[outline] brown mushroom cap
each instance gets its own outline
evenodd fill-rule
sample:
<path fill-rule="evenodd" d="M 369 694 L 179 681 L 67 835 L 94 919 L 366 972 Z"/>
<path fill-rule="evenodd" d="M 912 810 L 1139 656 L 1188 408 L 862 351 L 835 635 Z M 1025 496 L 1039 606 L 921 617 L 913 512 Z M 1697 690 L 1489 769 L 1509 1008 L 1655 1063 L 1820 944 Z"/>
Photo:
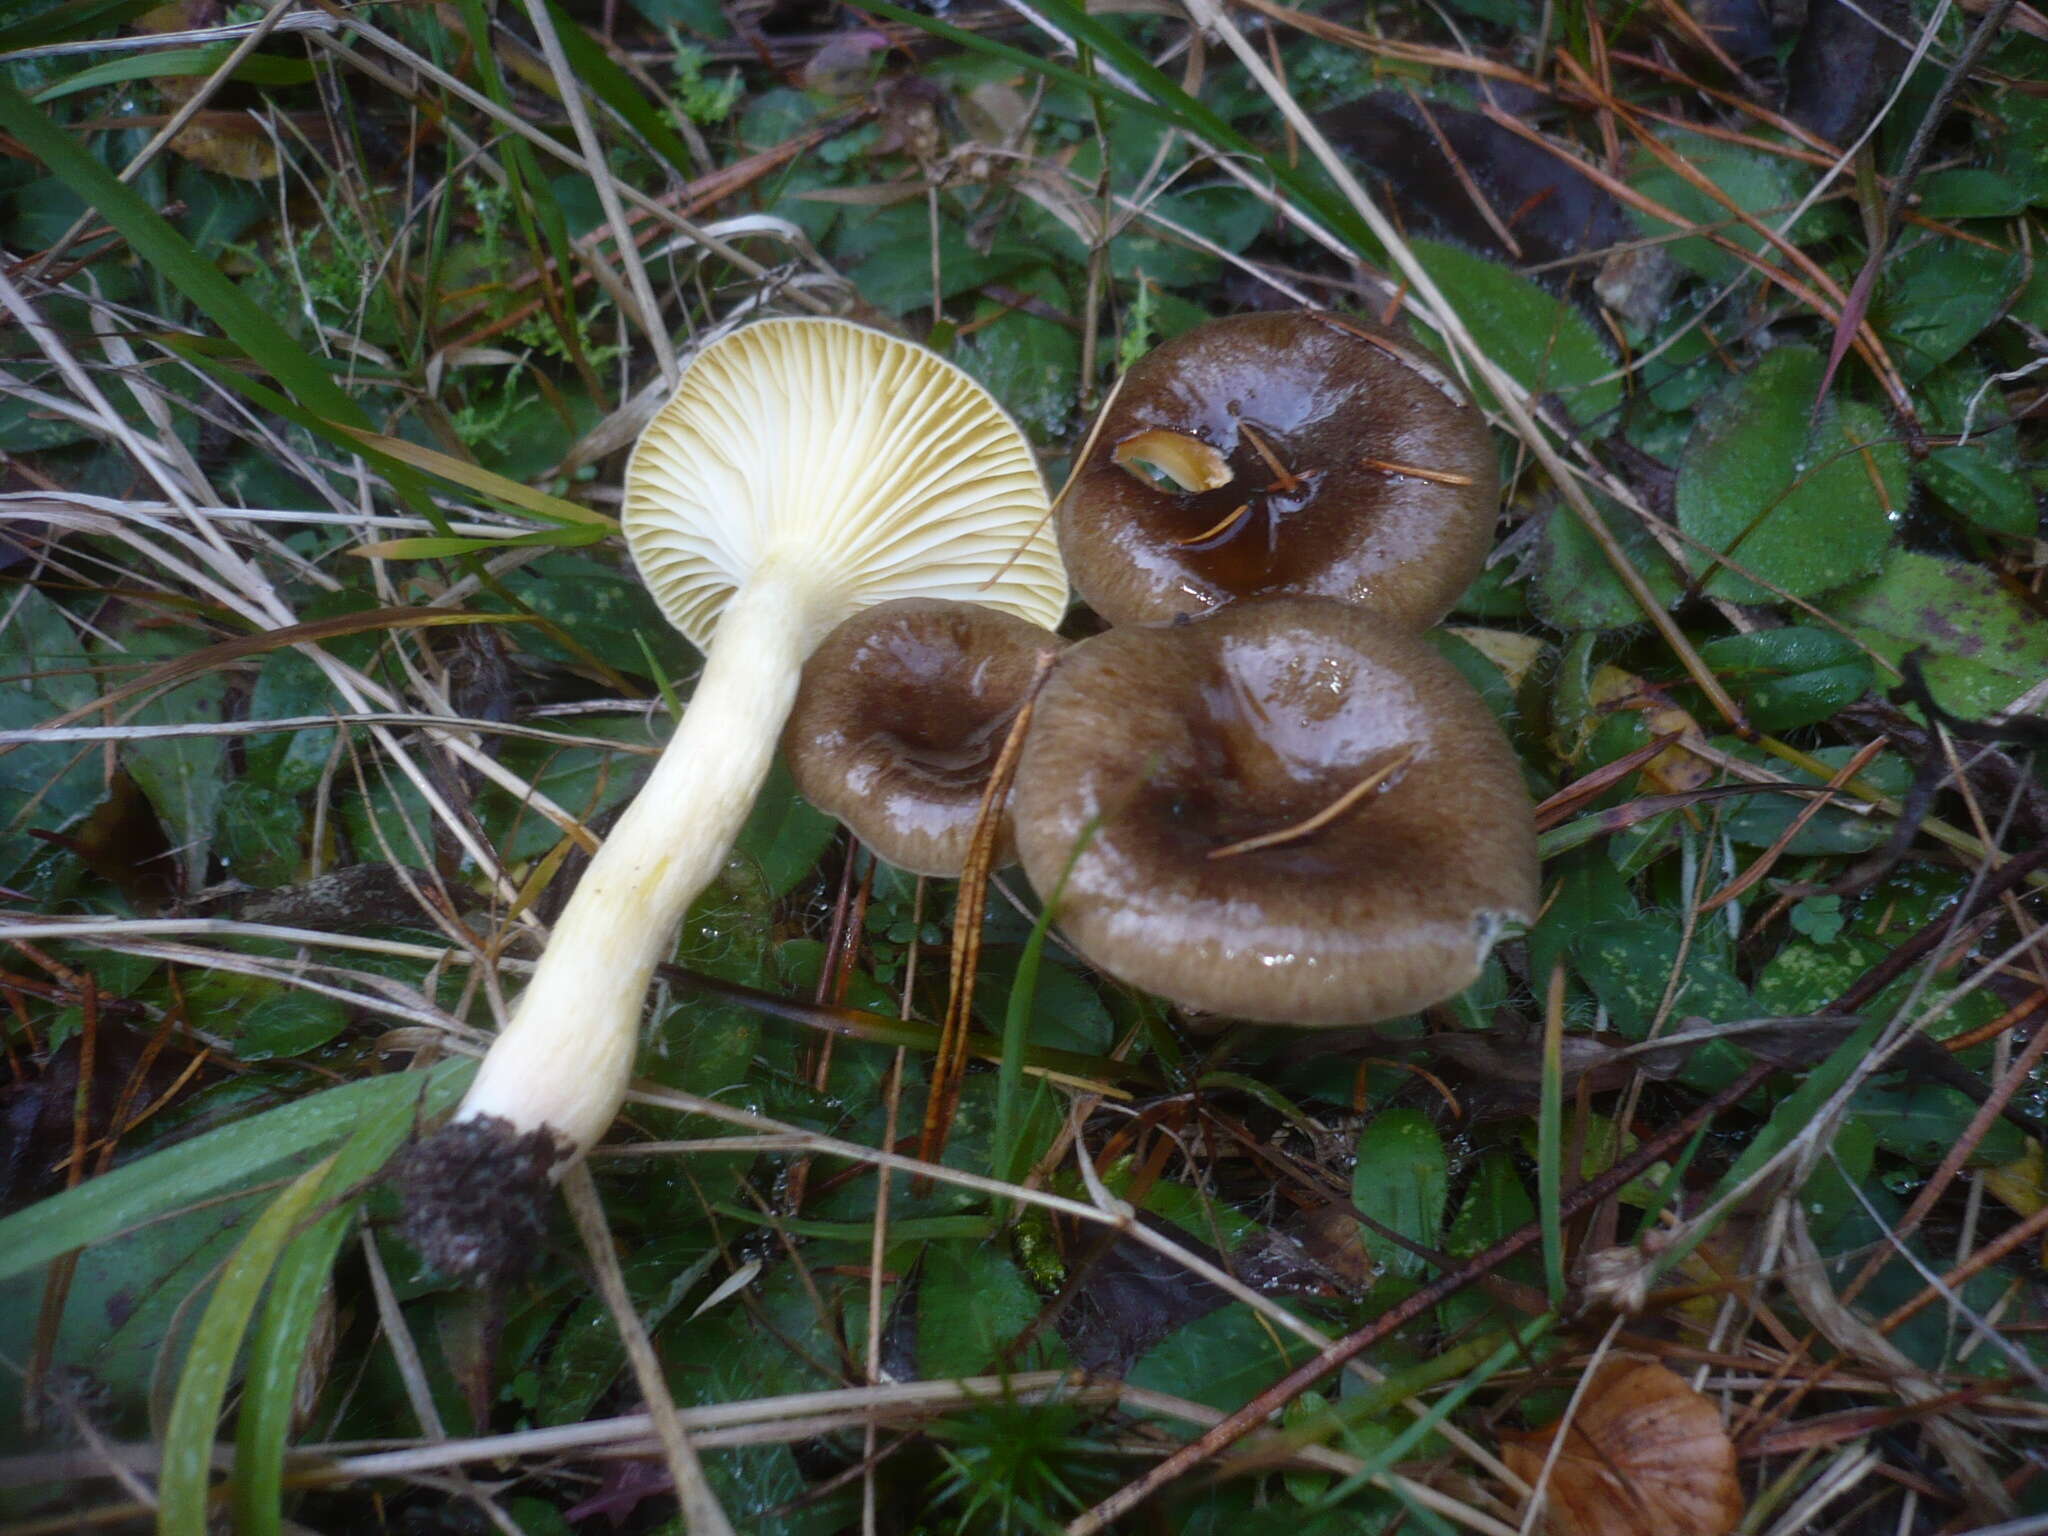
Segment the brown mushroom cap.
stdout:
<path fill-rule="evenodd" d="M 1206 323 L 1156 348 L 1128 372 L 1059 511 L 1060 549 L 1080 594 L 1110 624 L 1158 621 L 1251 596 L 1314 595 L 1356 602 L 1418 631 L 1441 619 L 1479 571 L 1492 537 L 1498 492 L 1496 455 L 1483 418 L 1459 385 L 1411 342 L 1350 317 L 1303 311 L 1240 315 Z"/>
<path fill-rule="evenodd" d="M 879 604 L 848 619 L 832 630 L 807 662 L 784 738 L 785 752 L 799 789 L 812 803 L 843 821 L 884 860 L 915 873 L 958 877 L 966 860 L 980 803 L 999 752 L 1041 662 L 1063 643 L 1048 629 L 979 604 L 935 599 L 906 599 Z M 1015 858 L 1007 825 L 996 852 L 999 864 Z"/>
<path fill-rule="evenodd" d="M 1483 702 L 1425 640 L 1353 607 L 1313 598 L 1238 604 L 1200 622 L 1114 629 L 1071 647 L 1041 691 L 1015 779 L 1013 809 L 1021 858 L 1034 886 L 1051 901 L 1071 857 L 1056 920 L 1089 960 L 1127 982 L 1194 1009 L 1295 1025 L 1358 1023 L 1410 1013 L 1468 987 L 1506 920 L 1529 920 L 1537 907 L 1538 875 L 1532 813 L 1513 752 Z M 1312 822 L 1305 835 L 1273 837 Z"/>

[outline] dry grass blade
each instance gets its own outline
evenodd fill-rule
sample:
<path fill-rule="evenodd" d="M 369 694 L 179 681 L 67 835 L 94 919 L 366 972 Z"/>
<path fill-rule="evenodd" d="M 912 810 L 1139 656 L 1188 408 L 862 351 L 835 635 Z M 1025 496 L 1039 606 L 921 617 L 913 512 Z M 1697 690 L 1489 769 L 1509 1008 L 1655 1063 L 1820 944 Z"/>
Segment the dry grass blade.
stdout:
<path fill-rule="evenodd" d="M 960 879 L 952 935 L 947 1006 L 932 1067 L 926 1110 L 919 1141 L 919 1158 L 932 1164 L 941 1161 L 957 1106 L 968 1057 L 974 982 L 986 909 L 988 882 L 1002 833 L 1002 821 L 1014 772 L 1035 707 L 1036 694 L 1052 664 L 1051 655 L 1042 655 L 993 767 L 978 810 L 967 864 Z M 921 1195 L 929 1191 L 927 1179 L 913 1183 L 913 1191 Z"/>
<path fill-rule="evenodd" d="M 1415 748 L 1407 747 L 1397 752 L 1390 760 L 1371 769 L 1361 780 L 1314 814 L 1292 825 L 1240 840 L 1209 851 L 1205 856 L 1211 860 L 1218 860 L 1288 843 L 1313 834 L 1348 813 L 1370 796 L 1396 782 L 1414 756 Z"/>
<path fill-rule="evenodd" d="M 1741 896 L 1763 879 L 1807 824 L 1833 801 L 1834 796 L 1867 767 L 1889 744 L 1889 739 L 1881 736 L 1859 749 L 1830 779 L 1822 791 L 1802 806 L 1783 831 L 1738 877 L 1698 904 L 1696 910 L 1702 914 L 1716 910 Z"/>
<path fill-rule="evenodd" d="M 563 1191 L 596 1276 L 599 1291 L 620 1334 L 681 1504 L 685 1530 L 692 1536 L 731 1536 L 732 1525 L 710 1488 L 669 1389 L 662 1367 L 625 1285 L 611 1231 L 587 1166 L 578 1162 L 563 1178 Z"/>
<path fill-rule="evenodd" d="M 1353 208 L 1381 242 L 1459 359 L 1477 372 L 1498 401 L 1522 442 L 1545 468 L 1634 601 L 1724 720 L 1740 732 L 1748 730 L 1742 711 L 1711 668 L 1706 666 L 1592 503 L 1538 421 L 1521 386 L 1479 344 L 1401 234 L 1285 86 L 1270 69 L 1217 0 L 1190 0 L 1189 11 L 1200 24 L 1217 32 L 1308 147 Z"/>

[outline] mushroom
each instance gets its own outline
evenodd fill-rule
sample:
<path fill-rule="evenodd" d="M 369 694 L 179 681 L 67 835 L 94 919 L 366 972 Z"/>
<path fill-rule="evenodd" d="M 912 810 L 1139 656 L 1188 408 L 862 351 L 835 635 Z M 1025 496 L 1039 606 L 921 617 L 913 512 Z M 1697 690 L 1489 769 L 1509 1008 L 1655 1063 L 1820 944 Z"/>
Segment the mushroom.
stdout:
<path fill-rule="evenodd" d="M 1159 346 L 1129 370 L 1089 439 L 1091 445 L 1058 509 L 1060 546 L 1082 597 L 1111 625 L 1199 614 L 1243 596 L 1316 595 L 1359 603 L 1418 631 L 1441 619 L 1479 571 L 1490 544 L 1497 501 L 1497 458 L 1483 417 L 1457 383 L 1411 343 L 1367 322 L 1333 314 L 1300 311 L 1249 314 L 1207 322 Z"/>
<path fill-rule="evenodd" d="M 1064 611 L 1068 590 L 1048 528 L 1044 487 L 1028 442 L 989 394 L 963 371 L 919 346 L 843 320 L 767 319 L 726 334 L 698 353 L 636 444 L 626 473 L 623 527 L 637 568 L 666 615 L 706 656 L 691 703 L 645 784 L 590 862 L 524 992 L 449 1125 L 409 1157 L 408 1230 L 431 1263 L 453 1275 L 494 1281 L 527 1260 L 541 1193 L 610 1125 L 628 1083 L 647 984 L 691 901 L 719 871 L 765 777 L 807 653 L 835 623 L 860 607 L 916 593 L 979 602 L 1049 628 Z"/>
<path fill-rule="evenodd" d="M 1011 724 L 1046 664 L 1063 643 L 1049 629 L 982 605 L 914 597 L 885 603 L 851 616 L 830 633 L 808 660 L 784 737 L 784 753 L 799 789 L 811 803 L 841 820 L 882 859 L 914 873 L 957 878 L 964 867 L 985 789 Z M 1015 856 L 1006 816 L 996 862 L 1010 862 Z"/>
<path fill-rule="evenodd" d="M 1071 647 L 1040 693 L 1015 778 L 1013 809 L 1022 864 L 1072 943 L 1105 972 L 1192 1009 L 1294 1025 L 1364 1023 L 1412 1012 L 1468 987 L 1505 923 L 1530 920 L 1539 896 L 1534 822 L 1515 756 L 1483 702 L 1426 640 L 1353 606 L 1319 599 L 1281 599 L 1234 605 L 1195 623 L 1115 628 Z"/>

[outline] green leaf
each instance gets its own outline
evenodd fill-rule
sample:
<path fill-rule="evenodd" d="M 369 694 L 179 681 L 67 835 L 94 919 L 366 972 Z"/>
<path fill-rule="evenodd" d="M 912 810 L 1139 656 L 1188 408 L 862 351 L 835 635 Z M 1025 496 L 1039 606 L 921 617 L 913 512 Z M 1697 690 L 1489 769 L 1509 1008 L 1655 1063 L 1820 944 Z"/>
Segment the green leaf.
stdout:
<path fill-rule="evenodd" d="M 272 979 L 219 970 L 198 974 L 187 985 L 187 1002 L 196 1017 L 215 1019 L 221 1032 L 233 1041 L 236 1058 L 248 1062 L 302 1056 L 335 1038 L 347 1028 L 348 1012 L 338 1000 Z"/>
<path fill-rule="evenodd" d="M 1752 571 L 1758 579 L 1793 596 L 1813 596 L 1876 571 L 1890 545 L 1892 520 L 1906 500 L 1907 476 L 1904 456 L 1879 414 L 1861 403 L 1825 403 L 1810 434 L 1807 427 L 1825 367 L 1819 352 L 1804 348 L 1783 348 L 1767 354 L 1751 372 L 1721 392 L 1700 416 L 1681 459 L 1676 490 L 1678 522 L 1687 535 Z M 1708 594 L 1740 601 L 1769 602 L 1772 593 L 1696 555 Z"/>
<path fill-rule="evenodd" d="M 943 1379 L 983 1374 L 1002 1366 L 1004 1349 L 1033 1321 L 1043 1303 L 1025 1282 L 1001 1243 L 956 1241 L 933 1242 L 926 1247 L 917 1296 L 919 1369 L 928 1377 Z"/>
<path fill-rule="evenodd" d="M 2048 629 L 2033 610 L 2003 587 L 1996 572 L 1982 566 L 1904 550 L 1894 553 L 1877 576 L 1841 594 L 1832 608 L 1876 653 L 1893 662 L 1915 647 L 1929 650 L 1924 673 L 1937 700 L 1948 710 L 1967 717 L 1995 713 L 2048 674 Z"/>
<path fill-rule="evenodd" d="M 1726 958 L 1705 934 L 1696 933 L 1682 965 L 1679 959 L 1684 936 L 1677 917 L 1668 913 L 1651 913 L 1641 917 L 1597 922 L 1586 928 L 1573 946 L 1582 978 L 1609 1011 L 1614 1028 L 1632 1038 L 1642 1038 L 1671 993 L 1666 1016 L 1675 1019 L 1692 1013 L 1717 1022 L 1749 1017 L 1753 1009 L 1748 991 L 1736 978 Z"/>
<path fill-rule="evenodd" d="M 1789 853 L 1804 855 L 1864 852 L 1882 844 L 1891 833 L 1890 821 L 1832 805 L 1814 815 L 1786 846 Z M 1728 836 L 1739 843 L 1762 847 L 1773 845 L 1808 802 L 1804 796 L 1760 794 L 1746 797 L 1728 816 L 1724 825 Z M 1897 757 L 1881 756 L 1859 772 L 1859 778 L 1894 796 L 1905 794 L 1911 773 Z M 1850 747 L 1817 748 L 1812 755 L 1830 768 L 1842 767 L 1854 753 Z M 1794 783 L 1819 784 L 1823 781 L 1792 766 L 1771 762 L 1772 768 Z M 1740 754 L 1760 762 L 1771 761 L 1745 747 Z M 1845 803 L 1851 806 L 1863 803 L 1851 796 Z"/>
<path fill-rule="evenodd" d="M 1959 168 L 1925 175 L 1914 186 L 1915 210 L 1927 219 L 2006 218 L 2025 210 L 2029 201 L 2026 189 L 2011 178 L 1996 171 L 1979 168 Z"/>
<path fill-rule="evenodd" d="M 230 55 L 235 44 L 225 43 L 208 47 L 167 49 L 132 54 L 90 66 L 38 92 L 32 100 L 39 104 L 110 84 L 161 78 L 203 77 L 212 75 Z M 239 83 L 262 86 L 291 86 L 309 83 L 315 76 L 309 61 L 254 53 L 242 61 L 228 78 Z"/>
<path fill-rule="evenodd" d="M 1063 443 L 1069 434 L 1078 397 L 1081 350 L 1079 338 L 1054 322 L 1015 310 L 976 330 L 962 345 L 953 359 L 983 383 L 1027 431 L 1042 442 Z"/>
<path fill-rule="evenodd" d="M 1821 721 L 1863 696 L 1873 684 L 1874 670 L 1866 654 L 1853 640 L 1833 630 L 1797 625 L 1716 639 L 1698 647 L 1701 660 L 1741 700 L 1752 724 L 1764 731 L 1778 732 Z"/>
<path fill-rule="evenodd" d="M 940 297 L 946 300 L 996 281 L 1012 280 L 1043 262 L 1043 252 L 1016 242 L 1002 242 L 982 252 L 972 248 L 962 227 L 947 221 L 934 232 L 927 227 L 909 232 L 877 249 L 856 271 L 861 293 L 874 307 L 899 316 L 932 304 L 934 275 L 938 280 Z"/>
<path fill-rule="evenodd" d="M 1843 1120 L 1830 1145 L 1831 1155 L 1820 1162 L 1797 1196 L 1805 1208 L 1808 1224 L 1815 1238 L 1824 1244 L 1853 1217 L 1863 1218 L 1863 1204 L 1856 1191 L 1873 1189 L 1872 1175 L 1877 1139 L 1871 1126 L 1858 1114 Z"/>
<path fill-rule="evenodd" d="M 390 1104 L 414 1105 L 424 1120 L 453 1105 L 473 1073 L 473 1063 L 447 1062 L 423 1072 L 372 1077 L 318 1093 L 212 1131 L 113 1170 L 0 1221 L 0 1280 L 40 1267 L 59 1256 L 262 1177 L 344 1138 L 363 1118 Z"/>
<path fill-rule="evenodd" d="M 212 839 L 227 778 L 228 745 L 224 737 L 188 736 L 134 740 L 122 745 L 122 761 L 155 809 L 178 852 L 186 890 L 197 890 L 205 885 Z M 225 679 L 216 671 L 162 692 L 133 712 L 132 719 L 142 725 L 173 725 L 220 720 L 226 692 Z M 156 629 L 134 629 L 124 636 L 126 660 L 175 657 L 195 648 L 167 631 Z"/>
<path fill-rule="evenodd" d="M 186 295 L 248 356 L 297 396 L 301 405 L 341 425 L 367 429 L 368 421 L 353 399 L 337 385 L 324 363 L 303 350 L 280 323 L 221 273 L 218 263 L 197 251 L 136 192 L 38 110 L 11 84 L 0 77 L 0 126 L 17 137 L 30 152 L 91 204 L 98 216 L 118 230 L 145 264 Z M 410 500 L 417 491 L 417 479 L 401 471 L 393 485 Z"/>
<path fill-rule="evenodd" d="M 1874 1018 L 1858 1028 L 1826 1060 L 1808 1072 L 1795 1090 L 1778 1105 L 1767 1124 L 1758 1132 L 1714 1188 L 1709 1204 L 1730 1194 L 1796 1137 L 1809 1133 L 1824 1104 L 1867 1057 L 1882 1023 Z M 1666 1271 L 1714 1227 L 1711 1223 L 1695 1223 L 1693 1240 L 1666 1252 L 1660 1259 L 1660 1268 Z"/>
<path fill-rule="evenodd" d="M 302 1217 L 319 1195 L 339 1155 L 335 1153 L 304 1172 L 267 1207 L 230 1258 L 212 1294 L 186 1356 L 163 1440 L 157 1529 L 161 1536 L 207 1536 L 210 1527 L 208 1499 L 215 1429 L 245 1330 L 280 1254 Z"/>
<path fill-rule="evenodd" d="M 1484 343 L 1492 357 L 1527 390 L 1559 396 L 1573 420 L 1585 425 L 1599 421 L 1618 407 L 1622 397 L 1621 381 L 1604 377 L 1615 372 L 1615 362 L 1604 340 L 1572 302 L 1499 264 L 1443 242 L 1421 239 L 1410 242 L 1416 256 L 1457 310 L 1461 320 Z"/>
<path fill-rule="evenodd" d="M 1979 1106 L 1960 1091 L 1944 1084 L 1912 1080 L 1910 1074 L 1902 1084 L 1868 1084 L 1852 1099 L 1849 1114 L 1870 1128 L 1879 1146 L 1923 1166 L 1932 1166 L 1960 1143 Z M 2025 1154 L 2025 1139 L 2016 1127 L 2003 1120 L 1993 1120 L 1970 1155 L 1968 1166 L 1995 1166 L 2016 1161 Z"/>
<path fill-rule="evenodd" d="M 217 845 L 221 856 L 236 879 L 258 888 L 282 886 L 296 878 L 303 862 L 307 818 L 295 796 L 269 787 L 249 776 L 227 784 L 221 799 Z"/>
<path fill-rule="evenodd" d="M 1740 208 L 1774 230 L 1798 200 L 1803 182 L 1811 178 L 1782 157 L 1752 152 L 1696 134 L 1681 132 L 1668 134 L 1668 145 Z M 1644 150 L 1638 171 L 1630 178 L 1637 189 L 1682 216 L 1692 226 L 1711 226 L 1723 239 L 1753 254 L 1766 249 L 1765 236 L 1735 220 L 1724 205 Z M 1666 248 L 1675 262 L 1714 283 L 1726 283 L 1747 269 L 1738 255 L 1700 236 L 1672 240 Z M 1678 226 L 1637 210 L 1634 218 L 1648 236 L 1665 236 Z M 1797 240 L 1811 237 L 1813 229 L 1798 228 L 1788 237 Z M 1801 222 L 1804 227 L 1816 222 L 1810 212 Z"/>
<path fill-rule="evenodd" d="M 1441 1139 L 1429 1117 L 1418 1109 L 1391 1109 L 1377 1114 L 1360 1135 L 1351 1196 L 1358 1210 L 1423 1246 L 1436 1247 L 1448 1196 L 1448 1161 Z M 1403 1277 L 1422 1275 L 1429 1262 L 1365 1228 L 1361 1240 L 1389 1273 Z"/>
<path fill-rule="evenodd" d="M 1640 917 L 1597 922 L 1582 930 L 1571 944 L 1580 977 L 1608 1010 L 1614 1029 L 1632 1038 L 1643 1039 L 1662 1008 L 1668 1022 L 1696 1015 L 1714 1023 L 1752 1017 L 1755 1011 L 1748 992 L 1704 928 L 1697 932 L 1681 966 L 1682 931 L 1675 915 L 1653 912 Z M 1717 1041 L 1693 1051 L 1681 1076 L 1689 1086 L 1712 1090 L 1730 1081 L 1744 1069 L 1745 1059 L 1729 1045 Z"/>
<path fill-rule="evenodd" d="M 2028 274 L 2028 257 L 1949 238 L 1932 237 L 1886 256 L 1870 316 L 1906 378 L 1912 382 L 1953 357 L 1997 319 Z"/>
<path fill-rule="evenodd" d="M 1647 617 L 1579 516 L 1560 505 L 1549 512 L 1541 532 L 1538 575 L 1531 592 L 1532 604 L 1546 623 L 1565 632 L 1622 628 L 1646 622 Z M 1674 564 L 1638 519 L 1599 497 L 1595 507 L 1659 602 L 1668 607 L 1681 593 L 1684 580 Z"/>
<path fill-rule="evenodd" d="M 1284 1333 L 1243 1306 L 1233 1305 L 1186 1324 L 1146 1353 L 1126 1376 L 1132 1385 L 1188 1398 L 1224 1412 L 1233 1411 L 1306 1355 L 1308 1347 L 1293 1335 Z"/>
<path fill-rule="evenodd" d="M 1795 1017 L 1822 1011 L 1888 952 L 1884 945 L 1871 940 L 1839 935 L 1826 941 L 1786 943 L 1758 975 L 1756 992 L 1758 1006 L 1765 1014 Z"/>
<path fill-rule="evenodd" d="M 1933 450 L 1917 467 L 1917 473 L 1929 491 L 1972 522 L 1990 532 L 2016 538 L 2032 538 L 2041 520 L 2033 490 L 2025 478 L 2002 462 L 1994 452 L 1982 446 L 1956 446 Z"/>
<path fill-rule="evenodd" d="M 581 1422 L 627 1364 L 616 1323 L 602 1298 L 588 1295 L 553 1330 L 549 1351 L 540 1369 L 535 1412 L 540 1424 L 555 1425 Z M 707 1229 L 698 1225 L 683 1233 L 662 1233 L 621 1255 L 623 1278 L 645 1328 L 658 1330 L 721 1256 Z"/>
<path fill-rule="evenodd" d="M 86 652 L 64 611 L 36 588 L 23 585 L 9 595 L 6 627 L 0 630 L 0 730 L 26 730 L 90 701 L 96 694 Z M 0 804 L 8 808 L 0 817 L 0 833 L 24 860 L 36 846 L 24 835 L 27 825 L 60 831 L 89 812 L 102 798 L 104 784 L 96 752 L 75 744 L 30 742 L 0 750 Z M 35 806 L 22 826 L 9 826 L 30 805 Z"/>
<path fill-rule="evenodd" d="M 778 898 L 786 895 L 811 872 L 840 828 L 836 819 L 814 808 L 798 793 L 786 765 L 779 754 L 736 845 L 738 851 L 754 859 L 760 866 L 771 893 Z"/>

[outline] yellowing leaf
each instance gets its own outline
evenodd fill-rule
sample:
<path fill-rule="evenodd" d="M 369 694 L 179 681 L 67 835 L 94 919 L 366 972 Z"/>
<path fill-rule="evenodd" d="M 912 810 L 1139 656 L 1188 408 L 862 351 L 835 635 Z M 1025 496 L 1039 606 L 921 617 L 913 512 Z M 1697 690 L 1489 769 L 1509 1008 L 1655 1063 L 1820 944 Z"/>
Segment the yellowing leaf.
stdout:
<path fill-rule="evenodd" d="M 2048 1204 L 2048 1160 L 2041 1140 L 2028 1140 L 2025 1155 L 2018 1159 L 1980 1174 L 1985 1191 L 2022 1217 L 2032 1216 Z M 2042 1262 L 2048 1266 L 2048 1239 L 2043 1239 Z"/>
<path fill-rule="evenodd" d="M 203 169 L 238 180 L 263 181 L 277 176 L 281 165 L 275 143 L 259 122 L 250 117 L 237 120 L 225 113 L 200 113 L 191 124 L 172 137 L 170 148 Z"/>
<path fill-rule="evenodd" d="M 2048 1159 L 2044 1159 L 2043 1143 L 2038 1140 L 2029 1140 L 2025 1155 L 2018 1160 L 1990 1170 L 1981 1175 L 1985 1191 L 2023 1217 L 2035 1215 L 2048 1201 Z"/>
<path fill-rule="evenodd" d="M 1548 647 L 1540 637 L 1507 630 L 1474 626 L 1446 626 L 1445 631 L 1475 648 L 1501 671 L 1511 687 L 1519 689 Z"/>
<path fill-rule="evenodd" d="M 1661 691 L 1632 673 L 1611 665 L 1598 668 L 1590 684 L 1590 699 L 1597 713 L 1608 713 L 1626 709 L 1640 712 L 1652 737 L 1678 733 L 1685 742 L 1705 742 L 1704 733 L 1689 712 L 1671 703 Z M 1712 779 L 1714 769 L 1705 761 L 1676 744 L 1653 757 L 1639 771 L 1645 789 L 1653 793 L 1680 793 L 1702 787 Z"/>
<path fill-rule="evenodd" d="M 1736 1454 L 1715 1406 L 1660 1364 L 1618 1358 L 1605 1364 L 1583 1393 L 1548 1481 L 1545 1523 L 1550 1536 L 1729 1536 L 1743 1515 L 1743 1500 L 1736 1474 Z M 1504 1439 L 1501 1455 L 1511 1471 L 1533 1486 L 1538 1481 L 1561 1424 Z"/>

